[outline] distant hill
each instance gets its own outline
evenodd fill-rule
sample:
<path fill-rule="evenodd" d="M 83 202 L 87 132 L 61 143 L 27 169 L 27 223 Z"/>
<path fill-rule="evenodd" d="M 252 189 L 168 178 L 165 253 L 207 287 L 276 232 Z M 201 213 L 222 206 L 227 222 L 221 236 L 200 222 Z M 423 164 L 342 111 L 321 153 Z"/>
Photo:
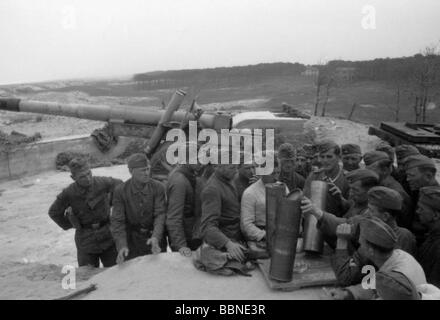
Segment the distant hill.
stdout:
<path fill-rule="evenodd" d="M 264 63 L 255 65 L 201 69 L 159 71 L 142 73 L 135 74 L 132 79 L 145 89 L 172 88 L 180 86 L 191 85 L 215 86 L 224 85 L 235 85 L 255 82 L 270 77 L 290 76 L 299 75 L 305 71 L 307 66 L 300 63 L 279 63 Z M 411 57 L 391 58 L 380 58 L 372 60 L 360 61 L 355 61 L 333 60 L 322 66 L 311 66 L 329 73 L 337 72 L 343 69 L 351 69 L 353 74 L 350 78 L 351 81 L 372 81 L 409 82 L 422 75 L 418 74 L 428 68 L 433 70 L 435 69 L 440 72 L 440 55 L 436 54 L 427 55 L 417 54 Z"/>
<path fill-rule="evenodd" d="M 204 69 L 173 70 L 167 71 L 159 71 L 135 74 L 133 78 L 139 85 L 147 89 L 168 88 L 185 85 L 201 85 L 205 86 L 214 85 L 218 86 L 222 84 L 229 85 L 236 85 L 242 83 L 254 82 L 266 78 L 273 77 L 299 75 L 306 69 L 305 65 L 298 63 L 280 63 L 265 63 L 254 65 L 230 67 L 224 67 Z"/>

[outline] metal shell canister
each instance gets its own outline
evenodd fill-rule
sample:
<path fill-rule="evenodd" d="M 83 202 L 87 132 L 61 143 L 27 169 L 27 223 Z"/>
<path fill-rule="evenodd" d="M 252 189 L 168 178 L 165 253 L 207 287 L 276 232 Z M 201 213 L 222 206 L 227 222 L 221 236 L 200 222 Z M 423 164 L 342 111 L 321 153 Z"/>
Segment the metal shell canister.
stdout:
<path fill-rule="evenodd" d="M 279 204 L 279 200 L 285 196 L 286 190 L 286 186 L 282 183 L 270 183 L 272 184 L 267 184 L 265 188 L 266 192 L 266 235 L 267 249 L 270 256 L 272 254 L 273 240 L 275 234 L 276 226 L 276 220 L 277 208 Z"/>
<path fill-rule="evenodd" d="M 304 251 L 309 252 L 317 253 L 321 254 L 323 251 L 324 242 L 322 233 L 317 229 L 317 220 L 314 216 L 310 214 L 306 214 L 304 218 L 304 226 L 303 247 Z M 326 204 L 326 199 L 328 190 L 328 186 L 326 182 L 320 181 L 312 181 L 310 191 L 310 198 L 313 203 L 320 209 L 325 210 Z"/>
<path fill-rule="evenodd" d="M 287 198 L 281 198 L 277 209 L 276 228 L 273 245 L 269 274 L 272 279 L 285 282 L 290 282 L 293 276 L 294 264 L 302 214 L 301 211 L 301 207 L 302 191 L 298 189 L 292 192 Z"/>

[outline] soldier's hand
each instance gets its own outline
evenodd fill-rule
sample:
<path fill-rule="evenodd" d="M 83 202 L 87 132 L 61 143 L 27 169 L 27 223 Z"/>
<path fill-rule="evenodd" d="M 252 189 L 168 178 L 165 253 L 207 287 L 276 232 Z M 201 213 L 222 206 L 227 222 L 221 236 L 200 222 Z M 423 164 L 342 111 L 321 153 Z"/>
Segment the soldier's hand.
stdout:
<path fill-rule="evenodd" d="M 246 258 L 245 259 L 245 254 L 246 248 L 238 243 L 237 243 L 230 241 L 226 244 L 226 248 L 228 253 L 231 258 L 237 260 L 241 262 L 244 262 Z"/>
<path fill-rule="evenodd" d="M 260 179 L 259 177 L 254 175 L 255 176 L 253 176 L 249 179 L 249 183 L 252 184 L 256 182 Z"/>
<path fill-rule="evenodd" d="M 351 237 L 352 231 L 351 225 L 347 223 L 343 223 L 343 224 L 338 225 L 336 229 L 336 234 L 338 238 L 340 238 L 347 239 Z"/>
<path fill-rule="evenodd" d="M 335 289 L 330 289 L 328 292 L 331 298 L 335 300 L 349 300 L 350 298 L 350 293 L 346 290 L 338 288 L 333 288 Z"/>
<path fill-rule="evenodd" d="M 304 196 L 301 201 L 301 209 L 303 213 L 311 214 L 311 215 L 315 216 L 318 220 L 322 217 L 323 213 L 322 210 L 321 210 L 315 206 L 311 200 Z"/>
<path fill-rule="evenodd" d="M 122 264 L 125 260 L 129 253 L 129 249 L 127 247 L 123 247 L 118 251 L 117 260 L 116 259 L 117 264 Z"/>
<path fill-rule="evenodd" d="M 179 252 L 182 256 L 189 257 L 192 255 L 192 252 L 190 248 L 186 247 L 183 247 L 179 249 Z"/>
<path fill-rule="evenodd" d="M 160 248 L 158 239 L 156 237 L 152 237 L 148 239 L 146 244 L 149 245 L 151 245 L 151 250 L 153 254 L 159 254 L 161 252 L 161 248 Z"/>
<path fill-rule="evenodd" d="M 78 229 L 78 230 L 81 229 L 81 225 L 78 219 L 73 212 L 73 211 L 72 207 L 68 207 L 65 211 L 65 215 L 71 224 L 72 224 L 73 228 Z"/>
<path fill-rule="evenodd" d="M 334 197 L 341 198 L 342 200 L 342 193 L 340 189 L 334 183 L 330 182 L 328 182 L 329 186 L 329 193 Z"/>

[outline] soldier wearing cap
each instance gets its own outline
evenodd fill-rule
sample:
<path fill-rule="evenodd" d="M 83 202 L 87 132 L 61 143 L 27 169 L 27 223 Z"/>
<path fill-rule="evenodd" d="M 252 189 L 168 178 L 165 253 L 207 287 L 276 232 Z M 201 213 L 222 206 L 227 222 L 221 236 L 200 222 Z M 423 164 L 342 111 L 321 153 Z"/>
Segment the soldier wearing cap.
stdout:
<path fill-rule="evenodd" d="M 193 149 L 189 142 L 185 147 L 186 156 L 185 163 L 180 164 L 170 172 L 166 187 L 168 203 L 167 202 L 166 227 L 170 246 L 172 251 L 176 251 L 185 256 L 191 256 L 193 250 L 195 250 L 201 245 L 201 241 L 198 230 L 200 216 L 196 204 L 201 202 L 196 200 L 201 196 L 196 193 L 197 185 L 201 183 L 197 176 L 201 170 L 201 166 L 198 162 L 197 156 L 198 146 L 194 144 Z"/>
<path fill-rule="evenodd" d="M 396 170 L 393 176 L 402 186 L 407 193 L 412 197 L 413 201 L 417 201 L 417 194 L 413 195 L 410 187 L 406 178 L 406 173 L 403 165 L 406 158 L 410 156 L 416 155 L 420 155 L 420 153 L 416 147 L 412 145 L 400 145 L 395 147 L 395 152 L 396 156 L 397 166 Z"/>
<path fill-rule="evenodd" d="M 387 154 L 392 162 L 393 164 L 395 160 L 395 153 L 393 148 L 389 143 L 382 141 L 376 146 L 375 150 L 387 153 Z"/>
<path fill-rule="evenodd" d="M 166 242 L 164 238 L 164 234 L 166 207 L 166 202 L 165 187 L 159 182 L 150 177 L 150 163 L 145 154 L 136 153 L 130 156 L 127 161 L 129 171 L 132 177 L 116 188 L 114 194 L 113 209 L 111 217 L 111 228 L 112 234 L 115 240 L 118 253 L 117 262 L 121 263 L 125 260 L 152 253 L 155 254 L 166 251 Z"/>
<path fill-rule="evenodd" d="M 347 287 L 343 289 L 334 289 L 330 291 L 330 295 L 335 299 L 342 300 L 354 299 L 361 300 L 380 299 L 401 300 L 416 300 L 420 299 L 418 292 L 416 287 L 426 283 L 426 278 L 423 270 L 419 263 L 409 254 L 402 250 L 395 248 L 397 244 L 397 237 L 392 228 L 380 219 L 372 217 L 363 220 L 360 225 L 360 236 L 359 240 L 360 246 L 358 250 L 359 254 L 371 263 L 372 268 L 377 268 L 377 272 L 370 271 L 375 278 L 376 282 L 376 288 L 365 288 L 360 284 Z"/>
<path fill-rule="evenodd" d="M 415 238 L 409 230 L 398 227 L 395 220 L 395 216 L 399 214 L 402 204 L 402 199 L 399 193 L 394 190 L 385 187 L 377 186 L 369 189 L 368 194 L 368 210 L 359 215 L 353 217 L 349 219 L 339 218 L 327 213 L 321 214 L 314 209 L 309 211 L 318 219 L 318 228 L 328 237 L 337 235 L 336 249 L 335 254 L 332 258 L 332 266 L 338 280 L 341 285 L 348 285 L 360 282 L 363 276 L 361 272 L 362 267 L 369 263 L 364 257 L 354 250 L 359 246 L 358 238 L 359 234 L 359 225 L 365 218 L 376 217 L 385 222 L 395 233 L 397 237 L 397 248 L 401 249 L 411 254 L 415 254 L 416 248 Z"/>
<path fill-rule="evenodd" d="M 339 224 L 348 223 L 356 226 L 363 217 L 368 214 L 368 191 L 379 183 L 377 174 L 370 170 L 364 169 L 359 169 L 349 173 L 347 176 L 347 180 L 350 186 L 350 197 L 349 208 L 347 212 L 343 217 L 339 217 L 331 213 L 317 209 L 315 205 L 307 198 L 303 199 L 301 209 L 304 214 L 312 214 L 318 219 L 317 226 L 324 235 L 325 240 L 329 245 L 330 247 L 335 248 L 337 237 L 336 231 Z"/>
<path fill-rule="evenodd" d="M 396 157 L 394 149 L 388 142 L 382 141 L 376 146 L 375 150 L 378 151 L 385 152 L 389 157 L 391 161 L 391 176 L 399 182 L 407 193 L 409 193 L 408 192 L 402 184 L 401 181 L 397 180 L 398 174 L 397 168 L 394 164 L 396 160 Z"/>
<path fill-rule="evenodd" d="M 356 144 L 342 144 L 341 148 L 343 168 L 345 174 L 349 172 L 360 168 L 360 163 L 362 159 L 362 155 L 360 146 Z"/>
<path fill-rule="evenodd" d="M 435 164 L 433 160 L 423 155 L 413 155 L 406 158 L 403 163 L 407 177 L 407 180 L 412 191 L 418 191 L 421 187 L 431 186 L 438 186 L 439 184 L 435 177 L 437 171 Z"/>
<path fill-rule="evenodd" d="M 297 188 L 304 189 L 305 178 L 296 172 L 296 152 L 293 146 L 289 143 L 285 143 L 280 146 L 278 150 L 277 157 L 280 168 L 279 181 L 285 183 L 289 189 L 289 190 L 293 190 Z"/>
<path fill-rule="evenodd" d="M 429 232 L 425 240 L 419 248 L 418 253 L 418 259 L 424 270 L 428 280 L 428 282 L 440 288 L 440 186 L 432 186 L 430 187 L 424 187 L 420 189 L 420 196 L 418 204 L 417 212 L 420 222 L 428 228 Z"/>
<path fill-rule="evenodd" d="M 109 218 L 112 192 L 116 186 L 123 181 L 109 177 L 97 177 L 93 176 L 88 163 L 83 159 L 75 158 L 70 161 L 69 166 L 71 173 L 71 177 L 74 181 L 58 195 L 55 201 L 51 206 L 48 213 L 51 219 L 60 226 L 64 231 L 75 227 L 75 241 L 77 249 L 77 258 L 79 266 L 91 265 L 97 268 L 102 263 L 104 267 L 109 267 L 115 264 L 117 253 L 113 239 L 109 227 Z"/>
<path fill-rule="evenodd" d="M 433 160 L 425 156 L 418 154 L 420 155 L 411 155 L 404 159 L 403 164 L 406 173 L 407 181 L 412 192 L 413 199 L 414 203 L 417 203 L 419 194 L 419 190 L 423 187 L 432 186 L 440 186 L 435 177 L 437 171 L 435 164 Z M 411 227 L 416 236 L 417 240 L 419 244 L 424 240 L 425 227 L 421 224 L 416 213 L 414 216 Z"/>
<path fill-rule="evenodd" d="M 402 211 L 403 204 L 403 200 L 400 194 L 393 189 L 381 186 L 371 188 L 368 194 L 368 203 L 369 213 L 373 216 L 379 218 L 392 228 L 397 237 L 397 247 L 409 253 L 414 256 L 416 255 L 416 240 L 414 235 L 407 228 L 399 227 L 396 221 Z"/>
<path fill-rule="evenodd" d="M 392 168 L 392 162 L 389 157 L 385 152 L 377 151 L 367 152 L 364 156 L 364 161 L 367 168 L 376 172 L 379 176 L 379 183 L 380 185 L 388 188 L 393 189 L 400 193 L 403 199 L 402 214 L 397 217 L 397 221 L 398 225 L 403 227 L 410 228 L 412 224 L 414 217 L 414 205 L 411 198 L 405 191 L 401 185 L 391 176 Z"/>
<path fill-rule="evenodd" d="M 319 171 L 320 165 L 320 164 L 318 160 L 317 144 L 305 144 L 303 147 L 307 155 L 308 162 L 310 163 L 310 172 L 315 172 Z M 309 176 L 303 176 L 306 178 Z"/>
<path fill-rule="evenodd" d="M 296 151 L 296 172 L 305 178 L 309 175 L 312 169 L 311 166 L 311 160 L 312 156 L 306 152 L 305 148 L 304 147 L 302 148 L 298 148 Z"/>
<path fill-rule="evenodd" d="M 344 218 L 350 218 L 355 216 L 360 215 L 365 212 L 368 208 L 368 191 L 373 187 L 377 186 L 379 181 L 378 175 L 373 171 L 366 169 L 358 169 L 348 173 L 346 176 L 350 188 L 349 193 L 350 206 L 347 212 L 345 213 Z"/>
<path fill-rule="evenodd" d="M 315 144 L 318 157 L 318 161 L 321 167 L 318 172 L 312 172 L 306 180 L 304 188 L 304 194 L 308 199 L 311 194 L 311 182 L 315 180 L 327 181 L 329 188 L 326 200 L 326 206 L 325 211 L 340 217 L 344 215 L 348 207 L 346 203 L 348 197 L 349 187 L 348 181 L 346 179 L 342 169 L 339 164 L 341 151 L 339 146 L 334 142 L 330 140 L 324 140 Z M 307 202 L 309 200 L 305 199 L 303 200 Z"/>

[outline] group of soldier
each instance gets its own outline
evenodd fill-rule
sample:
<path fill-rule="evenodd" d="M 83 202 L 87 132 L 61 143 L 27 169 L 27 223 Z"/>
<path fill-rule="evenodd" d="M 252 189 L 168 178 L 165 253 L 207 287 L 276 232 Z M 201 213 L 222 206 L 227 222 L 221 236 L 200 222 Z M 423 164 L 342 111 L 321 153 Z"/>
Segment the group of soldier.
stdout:
<path fill-rule="evenodd" d="M 81 159 L 73 159 L 69 165 L 73 182 L 59 194 L 49 210 L 49 216 L 63 229 L 75 228 L 78 265 L 111 266 L 139 256 L 164 252 L 169 248 L 187 257 L 195 256 L 202 270 L 223 274 L 240 265 L 266 251 L 266 185 L 275 182 L 284 183 L 287 193 L 299 189 L 303 190 L 302 215 L 313 214 L 328 246 L 332 251 L 331 264 L 341 289 L 332 289 L 329 294 L 335 299 L 420 299 L 420 291 L 440 287 L 440 186 L 435 177 L 436 167 L 433 160 L 421 154 L 413 145 L 399 145 L 394 148 L 385 143 L 379 144 L 375 150 L 362 154 L 360 147 L 354 144 L 339 145 L 329 139 L 295 149 L 290 143 L 283 143 L 276 153 L 274 170 L 270 175 L 256 176 L 254 163 L 208 165 L 192 164 L 181 164 L 172 169 L 166 182 L 160 182 L 152 178 L 150 160 L 142 153 L 128 157 L 127 164 L 131 178 L 124 182 L 118 179 L 93 176 L 87 162 Z M 315 179 L 327 182 L 328 190 L 325 208 L 319 208 L 310 200 L 311 184 Z M 372 266 L 376 271 L 376 289 L 365 289 L 362 283 L 364 266 Z"/>

